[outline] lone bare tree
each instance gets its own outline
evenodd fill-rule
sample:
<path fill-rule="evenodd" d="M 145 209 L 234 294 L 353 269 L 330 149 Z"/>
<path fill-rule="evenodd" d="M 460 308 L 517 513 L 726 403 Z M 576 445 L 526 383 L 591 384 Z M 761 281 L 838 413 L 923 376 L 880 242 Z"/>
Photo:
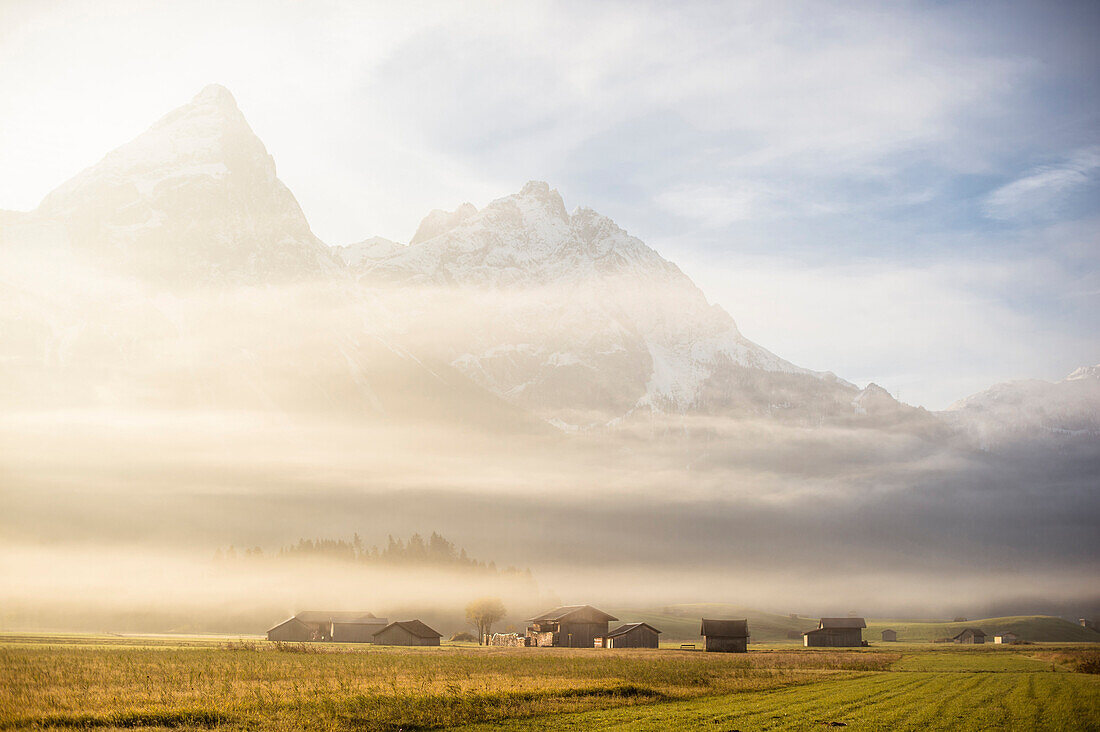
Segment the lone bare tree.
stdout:
<path fill-rule="evenodd" d="M 498 598 L 485 597 L 471 602 L 466 606 L 466 621 L 477 629 L 479 646 L 484 644 L 493 624 L 501 619 L 507 614 L 502 601 Z"/>

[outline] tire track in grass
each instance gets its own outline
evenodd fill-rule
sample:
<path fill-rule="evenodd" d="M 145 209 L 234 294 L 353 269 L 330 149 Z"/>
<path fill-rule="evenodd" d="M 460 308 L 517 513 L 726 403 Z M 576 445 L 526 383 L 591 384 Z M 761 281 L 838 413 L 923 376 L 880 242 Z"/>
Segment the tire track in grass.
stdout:
<path fill-rule="evenodd" d="M 1069 674 L 1014 672 L 992 673 L 879 672 L 812 685 L 732 694 L 725 696 L 519 721 L 502 726 L 507 729 L 580 730 L 647 730 L 692 729 L 759 731 L 783 729 L 816 732 L 829 722 L 842 722 L 854 732 L 866 730 L 1067 730 L 1100 730 L 1100 680 Z M 470 729 L 487 730 L 499 727 L 479 726 Z"/>
<path fill-rule="evenodd" d="M 743 709 L 730 720 L 735 724 L 756 723 L 763 729 L 785 728 L 791 720 L 804 723 L 806 717 L 814 717 L 817 724 L 834 721 L 840 721 L 847 716 L 847 712 L 836 710 L 837 705 L 848 712 L 865 704 L 866 700 L 882 694 L 884 686 L 888 687 L 888 680 L 875 675 L 860 677 L 804 690 L 814 693 L 787 694 L 794 699 L 782 706 L 783 714 L 777 714 L 776 702 L 782 699 L 755 696 L 751 699 L 737 698 L 736 702 L 744 702 L 745 706 L 757 709 Z"/>
<path fill-rule="evenodd" d="M 883 708 L 880 713 L 894 721 L 890 728 L 901 729 L 925 729 L 932 727 L 942 726 L 942 721 L 948 718 L 950 710 L 959 702 L 960 698 L 968 697 L 990 681 L 988 675 L 977 675 L 964 679 L 959 679 L 959 674 L 936 674 L 930 680 L 931 689 L 922 694 L 914 693 L 908 694 L 904 704 L 891 705 Z M 923 700 L 934 700 L 931 704 L 921 702 Z"/>
<path fill-rule="evenodd" d="M 863 709 L 888 702 L 905 695 L 913 695 L 933 681 L 931 677 L 920 675 L 896 675 L 887 673 L 880 676 L 865 679 L 863 683 L 846 684 L 839 689 L 827 690 L 813 698 L 806 697 L 798 706 L 801 717 L 806 717 L 819 724 L 826 724 L 830 722 L 840 722 L 851 723 Z"/>
<path fill-rule="evenodd" d="M 943 700 L 944 688 L 955 682 L 937 674 L 905 672 L 903 675 L 894 676 L 889 680 L 895 684 L 895 692 L 876 697 L 872 703 L 862 708 L 859 720 L 865 721 L 873 714 L 872 729 L 897 729 L 910 722 L 913 714 L 914 702 L 923 699 Z M 926 710 L 925 718 L 936 716 L 936 710 Z M 907 679 L 909 683 L 904 683 L 901 679 Z"/>

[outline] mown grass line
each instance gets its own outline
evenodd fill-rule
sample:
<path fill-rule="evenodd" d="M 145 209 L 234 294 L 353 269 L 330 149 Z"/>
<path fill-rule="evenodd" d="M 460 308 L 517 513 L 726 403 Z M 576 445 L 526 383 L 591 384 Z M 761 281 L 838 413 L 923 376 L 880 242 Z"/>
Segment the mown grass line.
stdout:
<path fill-rule="evenodd" d="M 846 680 L 824 681 L 813 686 L 749 692 L 681 702 L 669 702 L 627 710 L 617 709 L 502 724 L 467 726 L 468 732 L 494 730 L 618 730 L 634 732 L 671 729 L 704 729 L 752 731 L 779 730 L 819 730 L 832 721 L 842 723 L 850 730 L 1021 730 L 1062 732 L 1100 729 L 1100 685 L 1095 678 L 1080 674 L 974 673 L 970 675 L 911 672 L 881 672 Z M 1034 697 L 1028 695 L 1029 681 L 1033 686 Z"/>
<path fill-rule="evenodd" d="M 884 700 L 876 700 L 864 710 L 867 715 L 872 713 L 879 726 L 884 729 L 908 728 L 917 729 L 935 729 L 952 728 L 946 721 L 955 717 L 952 711 L 958 704 L 960 698 L 974 698 L 990 680 L 986 675 L 975 675 L 962 679 L 952 675 L 941 674 L 928 677 L 928 683 L 915 688 L 909 686 L 883 704 Z"/>

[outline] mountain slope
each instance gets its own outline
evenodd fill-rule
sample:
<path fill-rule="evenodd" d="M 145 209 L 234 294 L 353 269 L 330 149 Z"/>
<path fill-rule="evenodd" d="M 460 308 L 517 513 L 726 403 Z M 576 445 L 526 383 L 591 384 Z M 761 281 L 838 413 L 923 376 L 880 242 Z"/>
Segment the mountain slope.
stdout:
<path fill-rule="evenodd" d="M 440 356 L 489 389 L 564 426 L 595 426 L 619 419 L 635 411 L 795 413 L 802 417 L 855 412 L 851 402 L 858 390 L 828 374 L 815 373 L 790 363 L 743 337 L 728 312 L 708 303 L 702 292 L 672 263 L 595 211 L 582 207 L 569 214 L 558 192 L 542 182 L 532 181 L 515 194 L 498 199 L 479 211 L 467 204 L 452 213 L 437 210 L 428 215 L 409 246 L 348 260 L 363 286 L 412 288 L 423 295 L 417 316 L 429 320 L 437 312 L 463 311 L 463 336 L 447 337 L 452 330 L 441 327 L 423 347 L 436 347 Z"/>
<path fill-rule="evenodd" d="M 1100 365 L 1079 368 L 1060 381 L 1024 380 L 1001 383 L 952 404 L 942 415 L 980 446 L 993 449 L 1020 442 L 1049 444 L 1073 442 L 1094 443 L 1100 436 Z"/>

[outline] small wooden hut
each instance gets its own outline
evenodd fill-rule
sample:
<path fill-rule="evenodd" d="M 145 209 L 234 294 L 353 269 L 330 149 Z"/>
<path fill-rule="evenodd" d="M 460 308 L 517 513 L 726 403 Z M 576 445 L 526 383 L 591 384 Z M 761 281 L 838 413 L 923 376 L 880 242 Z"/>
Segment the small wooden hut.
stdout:
<path fill-rule="evenodd" d="M 733 652 L 742 653 L 747 652 L 747 644 L 750 639 L 746 619 L 737 620 L 711 619 L 702 618 L 700 634 L 705 637 L 705 650 L 709 652 Z"/>
<path fill-rule="evenodd" d="M 594 641 L 595 648 L 659 648 L 659 635 L 661 631 L 644 622 L 640 622 L 622 625 L 603 636 L 597 636 Z"/>
<path fill-rule="evenodd" d="M 373 635 L 373 643 L 383 645 L 414 646 L 440 646 L 441 634 L 417 619 L 405 621 L 395 621 Z"/>
<path fill-rule="evenodd" d="M 862 634 L 862 629 L 866 627 L 865 619 L 858 617 L 845 617 L 841 618 L 821 618 L 817 629 L 803 633 L 805 647 L 858 647 L 863 645 Z"/>
<path fill-rule="evenodd" d="M 981 629 L 973 628 L 966 628 L 951 639 L 956 643 L 965 644 L 985 644 L 986 635 Z"/>
<path fill-rule="evenodd" d="M 885 642 L 896 642 L 898 638 L 897 637 L 897 632 L 892 629 L 886 629 L 881 632 L 881 640 Z"/>

